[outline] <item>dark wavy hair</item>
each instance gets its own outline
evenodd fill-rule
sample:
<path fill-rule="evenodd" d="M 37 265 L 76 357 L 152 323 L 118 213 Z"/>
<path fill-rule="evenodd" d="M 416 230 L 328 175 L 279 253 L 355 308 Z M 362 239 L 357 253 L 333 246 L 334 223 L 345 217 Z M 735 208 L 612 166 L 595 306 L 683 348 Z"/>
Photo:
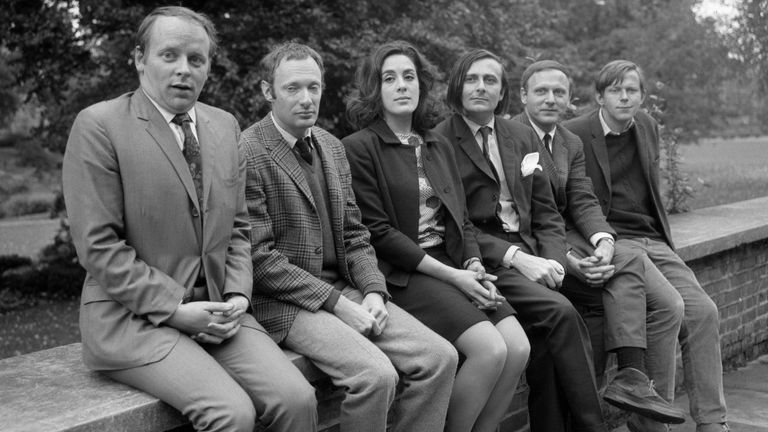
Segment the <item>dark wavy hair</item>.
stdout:
<path fill-rule="evenodd" d="M 356 129 L 363 129 L 384 116 L 381 96 L 382 78 L 382 65 L 389 56 L 401 54 L 406 56 L 414 63 L 419 84 L 419 99 L 417 107 L 412 116 L 412 126 L 415 131 L 421 134 L 434 126 L 438 117 L 436 102 L 430 93 L 437 75 L 437 70 L 413 45 L 404 41 L 392 41 L 379 46 L 359 64 L 356 72 L 354 89 L 346 101 L 346 116 L 349 123 Z"/>
<path fill-rule="evenodd" d="M 463 86 L 468 71 L 474 62 L 484 59 L 489 58 L 495 61 L 501 65 L 501 75 L 502 93 L 504 96 L 495 109 L 494 114 L 499 115 L 507 112 L 509 108 L 511 97 L 509 90 L 509 83 L 504 63 L 499 56 L 485 49 L 475 49 L 464 54 L 457 60 L 452 69 L 449 78 L 446 98 L 446 102 L 455 112 L 460 113 L 464 112 L 462 100 Z"/>

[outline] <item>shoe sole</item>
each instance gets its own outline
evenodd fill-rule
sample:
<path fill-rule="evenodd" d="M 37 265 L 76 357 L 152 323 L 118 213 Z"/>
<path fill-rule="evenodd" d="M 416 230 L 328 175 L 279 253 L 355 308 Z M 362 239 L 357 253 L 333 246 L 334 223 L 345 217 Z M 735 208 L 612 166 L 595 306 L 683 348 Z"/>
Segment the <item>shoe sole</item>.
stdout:
<path fill-rule="evenodd" d="M 624 396 L 607 391 L 603 396 L 604 400 L 612 405 L 624 410 L 637 413 L 638 414 L 648 418 L 662 423 L 679 424 L 684 423 L 685 419 L 684 415 L 672 412 L 664 412 L 657 409 L 650 409 L 639 404 L 642 403 L 647 405 L 647 401 L 638 402 L 631 400 Z"/>

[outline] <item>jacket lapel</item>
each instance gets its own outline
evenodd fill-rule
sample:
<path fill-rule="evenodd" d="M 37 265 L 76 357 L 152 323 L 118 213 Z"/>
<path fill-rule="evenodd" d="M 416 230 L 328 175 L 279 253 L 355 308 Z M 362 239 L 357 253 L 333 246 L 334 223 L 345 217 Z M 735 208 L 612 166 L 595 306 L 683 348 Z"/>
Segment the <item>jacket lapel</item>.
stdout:
<path fill-rule="evenodd" d="M 475 138 L 472 134 L 470 128 L 459 114 L 454 114 L 452 121 L 454 124 L 452 129 L 455 131 L 455 139 L 459 146 L 467 155 L 474 165 L 495 182 L 497 178 L 493 173 L 489 164 L 485 158 Z"/>
<path fill-rule="evenodd" d="M 286 173 L 310 202 L 313 206 L 317 207 L 308 183 L 303 171 L 292 152 L 290 145 L 285 140 L 277 129 L 272 120 L 271 115 L 268 115 L 262 120 L 265 131 L 265 147 L 277 165 L 286 172 Z"/>
<path fill-rule="evenodd" d="M 602 173 L 604 183 L 610 195 L 611 189 L 610 165 L 605 138 L 599 116 L 599 109 L 594 111 L 590 119 L 592 138 L 591 144 Z"/>
<path fill-rule="evenodd" d="M 324 136 L 320 133 L 318 128 L 313 127 L 313 132 L 317 146 L 318 153 L 321 159 L 322 168 L 326 184 L 330 206 L 329 211 L 337 252 L 337 256 L 343 256 L 344 250 L 342 237 L 339 233 L 343 233 L 344 203 L 344 197 L 338 170 L 335 159 L 332 152 L 330 144 L 326 144 Z"/>
<path fill-rule="evenodd" d="M 147 121 L 147 125 L 146 130 L 148 133 L 164 153 L 177 174 L 195 208 L 200 212 L 199 204 L 196 197 L 197 195 L 188 165 L 177 142 L 173 132 L 161 114 L 155 107 L 145 94 L 143 90 L 139 89 L 134 92 L 132 99 L 132 104 L 135 115 L 140 119 Z"/>

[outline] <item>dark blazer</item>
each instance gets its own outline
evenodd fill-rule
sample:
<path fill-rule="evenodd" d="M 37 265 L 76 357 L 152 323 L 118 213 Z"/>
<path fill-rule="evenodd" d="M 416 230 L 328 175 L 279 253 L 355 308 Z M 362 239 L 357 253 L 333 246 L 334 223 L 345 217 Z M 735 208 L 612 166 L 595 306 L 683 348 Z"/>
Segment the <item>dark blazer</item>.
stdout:
<path fill-rule="evenodd" d="M 254 293 L 253 304 L 255 316 L 278 342 L 284 340 L 299 310 L 317 311 L 332 294 L 335 287 L 319 279 L 323 257 L 321 224 L 315 201 L 304 173 L 289 145 L 276 128 L 271 116 L 267 116 L 244 131 L 240 140 L 247 155 L 247 179 L 245 196 L 252 230 L 251 237 Z M 340 277 L 364 293 L 379 292 L 388 297 L 384 279 L 378 268 L 374 251 L 369 242 L 369 232 L 362 223 L 352 187 L 349 167 L 341 142 L 323 129 L 312 127 L 312 133 L 317 144 L 330 202 L 329 213 Z"/>
<path fill-rule="evenodd" d="M 514 198 L 520 217 L 520 235 L 524 244 L 531 253 L 565 264 L 565 233 L 563 220 L 556 207 L 547 175 L 542 170 L 535 170 L 534 174 L 525 177 L 521 177 L 521 162 L 526 154 L 539 151 L 535 142 L 539 139 L 530 127 L 497 116 L 495 120 L 497 141 L 509 188 Z M 470 219 L 479 231 L 477 237 L 484 260 L 493 268 L 500 266 L 503 258 L 511 243 L 483 231 L 483 226 L 496 223 L 496 207 L 498 203 L 500 187 L 467 124 L 459 114 L 454 114 L 436 126 L 434 130 L 448 139 L 454 146 L 458 165 L 465 191 Z"/>
<path fill-rule="evenodd" d="M 605 138 L 597 109 L 589 113 L 563 123 L 563 126 L 575 133 L 582 141 L 584 146 L 586 173 L 592 180 L 594 191 L 606 216 L 611 208 L 611 199 L 612 195 L 611 186 L 610 163 Z M 635 116 L 635 133 L 638 149 L 638 154 L 652 202 L 651 214 L 656 217 L 663 229 L 663 234 L 670 247 L 674 248 L 670 232 L 669 225 L 659 186 L 659 136 L 658 125 L 654 119 L 641 109 Z"/>
<path fill-rule="evenodd" d="M 239 126 L 231 114 L 199 102 L 195 104 L 198 139 L 202 153 L 203 173 L 203 200 L 200 208 L 189 169 L 171 127 L 141 89 L 87 108 L 78 115 L 69 137 L 62 167 L 64 191 L 74 243 L 81 263 L 87 272 L 82 294 L 80 319 L 84 362 L 92 369 L 123 369 L 155 362 L 165 357 L 178 341 L 180 332 L 163 324 L 177 309 L 187 288 L 192 287 L 202 267 L 205 272 L 210 301 L 222 301 L 223 294 L 238 293 L 250 298 L 252 285 L 248 221 L 244 199 L 245 159 L 238 148 Z"/>
<path fill-rule="evenodd" d="M 558 209 L 566 223 L 566 229 L 576 229 L 587 240 L 597 232 L 606 232 L 615 236 L 615 230 L 608 224 L 593 190 L 592 181 L 585 173 L 585 160 L 582 141 L 577 136 L 562 126 L 557 124 L 552 145 L 552 155 L 545 147 L 542 141 L 538 140 L 540 163 L 548 175 Z M 523 111 L 512 119 L 532 127 L 529 117 Z"/>
<path fill-rule="evenodd" d="M 418 244 L 419 213 L 419 188 L 415 148 L 403 145 L 382 119 L 374 124 L 343 139 L 352 172 L 354 190 L 363 214 L 363 220 L 371 232 L 371 241 L 378 255 L 380 266 L 388 281 L 396 286 L 407 286 L 409 277 L 424 257 L 425 253 Z M 424 136 L 425 143 L 422 147 L 422 158 L 425 172 L 437 196 L 445 206 L 445 247 L 455 266 L 460 267 L 465 260 L 474 257 L 481 257 L 475 237 L 475 230 L 467 216 L 463 187 L 457 172 L 455 157 L 451 146 L 441 137 L 428 131 Z"/>

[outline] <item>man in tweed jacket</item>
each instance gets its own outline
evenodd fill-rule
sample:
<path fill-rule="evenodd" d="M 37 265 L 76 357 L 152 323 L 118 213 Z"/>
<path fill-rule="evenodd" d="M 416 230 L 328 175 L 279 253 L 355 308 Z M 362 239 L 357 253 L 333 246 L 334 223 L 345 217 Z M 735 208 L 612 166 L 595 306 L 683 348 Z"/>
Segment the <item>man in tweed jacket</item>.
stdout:
<path fill-rule="evenodd" d="M 652 300 L 646 303 L 646 280 L 642 254 L 615 242 L 616 232 L 606 220 L 592 187 L 592 181 L 586 176 L 583 146 L 580 138 L 557 123 L 569 104 L 570 86 L 570 73 L 564 65 L 552 60 L 542 60 L 532 64 L 522 73 L 520 95 L 525 110 L 513 119 L 533 128 L 537 135 L 541 165 L 548 175 L 558 209 L 566 223 L 566 234 L 569 250 L 566 258 L 567 273 L 561 292 L 575 303 L 604 310 L 604 346 L 601 334 L 592 334 L 598 374 L 603 371 L 605 351 L 617 353 L 619 373 L 606 389 L 603 397 L 610 403 L 645 415 L 663 422 L 681 422 L 685 419 L 682 411 L 672 406 L 651 388 L 644 361 L 646 348 L 650 359 L 669 359 L 675 350 L 674 339 L 679 331 L 683 312 L 679 303 Z M 646 311 L 651 341 L 646 342 Z M 642 394 L 632 393 L 634 387 L 648 389 Z"/>
<path fill-rule="evenodd" d="M 442 431 L 458 356 L 451 345 L 394 304 L 387 303 L 389 296 L 351 187 L 350 171 L 341 142 L 324 130 L 315 126 L 322 90 L 323 62 L 315 51 L 303 45 L 289 43 L 277 47 L 262 60 L 262 92 L 272 107 L 272 112 L 242 133 L 241 142 L 247 154 L 246 199 L 252 231 L 251 239 L 254 274 L 253 313 L 275 339 L 286 347 L 307 357 L 346 392 L 341 408 L 340 431 L 385 431 L 388 422 L 387 414 L 394 399 L 399 370 L 404 382 L 404 390 L 390 422 L 394 431 Z"/>

